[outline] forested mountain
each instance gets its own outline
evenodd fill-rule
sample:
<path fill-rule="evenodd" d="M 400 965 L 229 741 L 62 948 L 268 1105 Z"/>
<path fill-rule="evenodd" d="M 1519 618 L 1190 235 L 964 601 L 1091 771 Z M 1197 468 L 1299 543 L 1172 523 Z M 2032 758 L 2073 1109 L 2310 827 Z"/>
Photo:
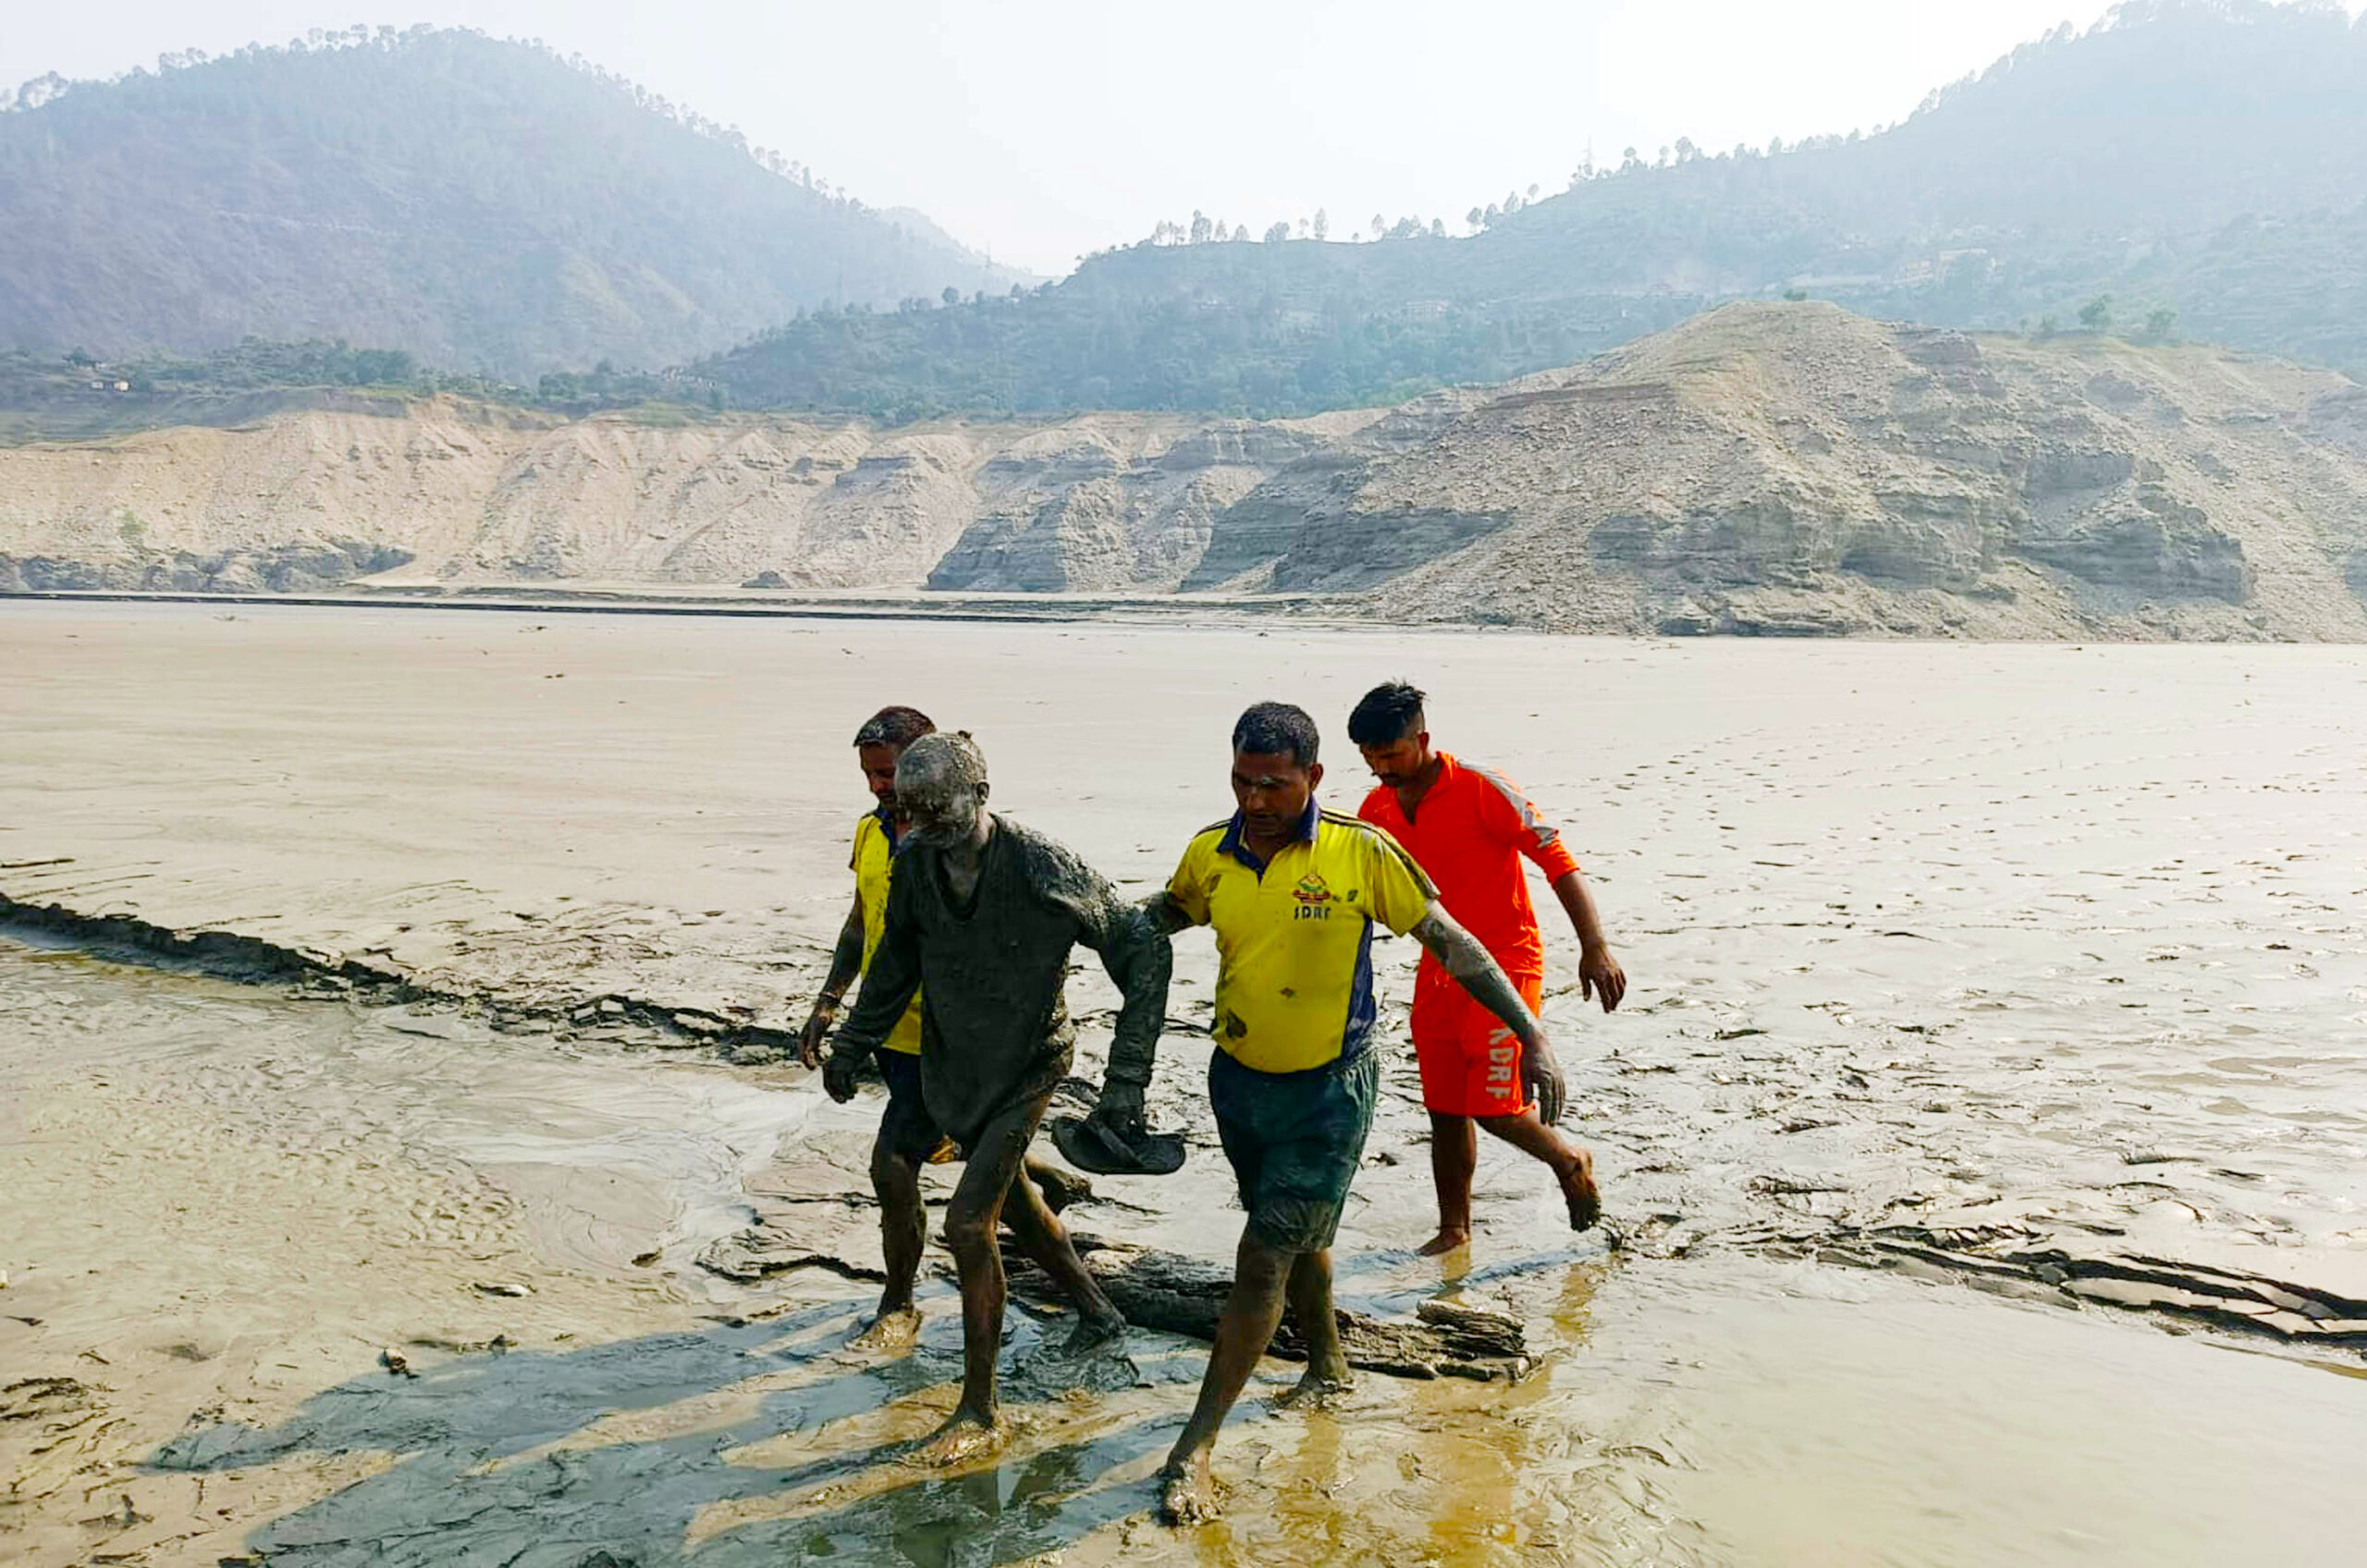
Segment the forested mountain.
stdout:
<path fill-rule="evenodd" d="M 219 60 L 179 57 L 104 84 L 42 80 L 0 101 L 0 347 L 122 356 L 145 349 L 205 349 L 246 337 L 339 339 L 411 353 L 436 368 L 529 380 L 543 371 L 664 365 L 716 350 L 809 307 L 1006 290 L 1024 277 L 962 249 L 917 214 L 883 214 L 816 181 L 811 172 L 618 80 L 532 45 L 427 29 L 316 34 L 309 46 L 247 49 Z"/>
<path fill-rule="evenodd" d="M 2141 0 L 2084 34 L 2063 29 L 1932 96 L 1905 123 L 1875 134 L 1711 153 L 1684 141 L 1577 173 L 1565 194 L 1485 210 L 1467 239 L 1408 220 L 1376 243 L 1214 237 L 1203 222 L 1095 258 L 1059 286 L 1025 292 L 917 214 L 873 211 L 725 129 L 548 50 L 454 31 L 355 31 L 88 85 L 45 80 L 0 101 L 0 349 L 30 349 L 84 397 L 108 400 L 114 382 L 67 374 L 67 349 L 150 365 L 113 373 L 141 391 L 213 363 L 140 359 L 145 349 L 200 354 L 247 339 L 318 340 L 277 363 L 358 349 L 409 352 L 426 386 L 473 374 L 522 384 L 545 402 L 613 404 L 647 394 L 890 418 L 1103 407 L 1283 414 L 1390 402 L 1439 385 L 1496 381 L 1577 361 L 1734 299 L 1806 294 L 1887 318 L 2036 332 L 2092 327 L 2210 339 L 2367 374 L 2367 24 L 2320 0 Z"/>
<path fill-rule="evenodd" d="M 2262 0 L 2147 0 L 2082 35 L 2065 29 L 1936 93 L 1903 124 L 1879 133 L 1710 154 L 1686 143 L 1575 178 L 1567 193 L 1487 214 L 1485 231 L 1457 239 L 1409 222 L 1397 239 L 1357 244 L 1241 239 L 1146 243 L 1098 257 L 1056 288 L 946 310 L 809 313 L 698 368 L 744 404 L 783 404 L 885 415 L 1092 406 L 1288 412 L 1385 401 L 1438 383 L 1494 380 L 1568 362 L 1732 299 L 1805 292 L 1878 315 L 1955 325 L 2030 328 L 2120 325 L 2156 337 L 2176 332 L 2367 372 L 2367 26 L 2331 4 L 2267 5 Z"/>

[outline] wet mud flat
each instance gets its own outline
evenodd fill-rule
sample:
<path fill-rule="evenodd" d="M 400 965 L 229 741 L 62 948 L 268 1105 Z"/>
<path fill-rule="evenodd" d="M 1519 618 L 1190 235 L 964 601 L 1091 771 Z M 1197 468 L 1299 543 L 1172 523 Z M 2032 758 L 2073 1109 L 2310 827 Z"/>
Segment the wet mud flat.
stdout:
<path fill-rule="evenodd" d="M 756 1213 L 780 1223 L 824 1158 L 860 1141 L 865 1103 L 841 1112 L 791 1080 L 493 1033 L 440 1015 L 291 999 L 218 981 L 0 944 L 0 1077 L 13 1109 L 0 1165 L 12 1226 L 0 1416 L 0 1538 L 12 1562 L 266 1563 L 1287 1562 L 2227 1562 L 2270 1546 L 2338 1562 L 2355 1530 L 2361 1371 L 2089 1314 L 1728 1247 L 1625 1259 L 1537 1231 L 1446 1271 L 1394 1244 L 1397 1218 L 1418 1193 L 1398 1166 L 1375 1166 L 1342 1247 L 1343 1300 L 1381 1314 L 1429 1298 L 1485 1304 L 1523 1319 L 1539 1366 L 1517 1384 L 1367 1376 L 1325 1410 L 1276 1414 L 1253 1398 L 1224 1446 L 1228 1521 L 1181 1536 L 1147 1522 L 1147 1478 L 1188 1409 L 1204 1354 L 1196 1342 L 1136 1331 L 1119 1354 L 1075 1364 L 1051 1354 L 1061 1327 L 1018 1312 L 1006 1359 L 1023 1434 L 1000 1463 L 948 1476 L 901 1459 L 949 1407 L 960 1372 L 958 1315 L 941 1276 L 925 1285 L 927 1328 L 914 1354 L 883 1362 L 843 1352 L 868 1290 L 812 1268 L 742 1287 L 696 1261 Z M 1104 1181 L 1073 1221 L 1194 1236 L 1186 1193 Z M 1270 1363 L 1257 1390 L 1278 1395 L 1296 1370 Z M 1208 1165 L 1177 1179 L 1208 1207 Z M 1527 1210 L 1537 1194 L 1498 1190 L 1490 1207 Z"/>
<path fill-rule="evenodd" d="M 2361 917 L 2367 655 L 2324 650 L 1669 646 L 1502 637 L 611 622 L 337 614 L 9 606 L 0 654 L 37 677 L 0 691 L 0 890 L 22 911 L 159 941 L 272 988 L 24 953 L 0 966 L 0 1204 L 46 1218 L 4 1249 L 0 1361 L 12 1370 L 0 1458 L 22 1483 L 0 1520 L 33 1561 L 510 1562 L 972 1561 L 2231 1561 L 2268 1544 L 2339 1560 L 2366 1520 L 2342 1469 L 2367 1430 L 2360 1342 L 2367 1021 Z M 1418 1262 L 1429 1190 L 1410 1063 L 1400 1056 L 1342 1248 L 1343 1300 L 1380 1316 L 1439 1300 L 1517 1315 L 1541 1365 L 1515 1385 L 1373 1378 L 1340 1410 L 1244 1420 L 1220 1452 L 1233 1523 L 1175 1538 L 1139 1518 L 1201 1364 L 1196 1345 L 1142 1332 L 1121 1366 L 1056 1364 L 1024 1321 L 1010 1349 L 1032 1433 L 1002 1464 L 961 1477 L 914 1474 L 894 1453 L 950 1401 L 959 1332 L 941 1295 L 919 1354 L 884 1367 L 840 1357 L 876 1249 L 859 1162 L 870 1108 L 819 1108 L 803 1073 L 766 1060 L 818 973 L 845 900 L 844 835 L 862 802 L 844 741 L 878 702 L 912 700 L 980 735 L 1002 805 L 1146 889 L 1223 801 L 1223 730 L 1247 699 L 1294 696 L 1333 731 L 1357 691 L 1393 673 L 1433 690 L 1444 744 L 1507 766 L 1564 827 L 1601 896 L 1636 986 L 1615 1019 L 1549 1000 L 1622 1249 L 1558 1230 L 1542 1179 L 1489 1150 L 1469 1260 Z M 1070 1219 L 1099 1236 L 1222 1260 L 1238 1228 L 1198 1091 L 1212 964 L 1205 938 L 1184 937 L 1156 1109 L 1200 1134 L 1180 1177 L 1098 1182 Z M 1411 947 L 1381 949 L 1384 1033 L 1401 1047 Z M 1343 744 L 1329 797 L 1362 793 Z"/>

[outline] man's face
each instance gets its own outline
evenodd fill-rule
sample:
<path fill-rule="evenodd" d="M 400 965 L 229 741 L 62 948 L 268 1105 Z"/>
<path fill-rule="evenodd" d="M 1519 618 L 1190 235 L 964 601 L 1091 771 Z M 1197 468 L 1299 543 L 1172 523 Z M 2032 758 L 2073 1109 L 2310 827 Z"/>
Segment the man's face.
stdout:
<path fill-rule="evenodd" d="M 894 806 L 896 800 L 895 777 L 896 765 L 903 751 L 901 746 L 885 743 L 876 743 L 858 746 L 858 758 L 867 787 L 882 807 Z"/>
<path fill-rule="evenodd" d="M 983 793 L 941 775 L 926 774 L 916 778 L 908 775 L 898 800 L 908 822 L 907 840 L 946 849 L 975 838 L 984 808 Z"/>
<path fill-rule="evenodd" d="M 1232 785 L 1238 807 L 1251 836 L 1268 842 L 1283 839 L 1294 832 L 1322 777 L 1321 764 L 1302 765 L 1289 753 L 1261 753 L 1236 752 L 1233 760 Z"/>
<path fill-rule="evenodd" d="M 1358 746 L 1363 758 L 1380 784 L 1395 789 L 1414 782 L 1430 761 L 1429 738 L 1426 730 L 1383 743 Z"/>

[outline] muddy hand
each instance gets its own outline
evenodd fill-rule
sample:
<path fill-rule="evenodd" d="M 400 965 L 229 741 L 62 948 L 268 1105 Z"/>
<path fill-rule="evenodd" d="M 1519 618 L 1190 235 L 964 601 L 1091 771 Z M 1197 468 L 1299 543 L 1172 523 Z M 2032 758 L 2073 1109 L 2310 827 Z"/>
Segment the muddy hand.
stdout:
<path fill-rule="evenodd" d="M 843 1104 L 853 1098 L 857 1084 L 857 1071 L 855 1063 L 849 1058 L 834 1053 L 823 1063 L 823 1080 L 825 1090 L 834 1101 Z"/>
<path fill-rule="evenodd" d="M 810 1070 L 822 1064 L 824 1043 L 836 1016 L 836 1005 L 827 998 L 817 998 L 808 1018 L 801 1031 L 798 1050 L 798 1060 L 801 1066 Z"/>
<path fill-rule="evenodd" d="M 1566 1085 L 1563 1072 L 1549 1042 L 1541 1035 L 1524 1049 L 1521 1071 L 1524 1087 L 1540 1120 L 1548 1126 L 1558 1124 L 1565 1106 Z"/>
<path fill-rule="evenodd" d="M 1141 1086 L 1128 1083 L 1106 1082 L 1088 1120 L 1129 1136 L 1139 1136 L 1145 1129 L 1144 1092 Z"/>

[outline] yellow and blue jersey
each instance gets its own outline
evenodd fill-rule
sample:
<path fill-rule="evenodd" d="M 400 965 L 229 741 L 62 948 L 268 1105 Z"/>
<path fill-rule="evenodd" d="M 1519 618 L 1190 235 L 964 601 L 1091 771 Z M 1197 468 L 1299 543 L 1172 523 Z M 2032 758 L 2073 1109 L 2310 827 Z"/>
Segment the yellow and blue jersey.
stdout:
<path fill-rule="evenodd" d="M 1318 1068 L 1365 1048 L 1376 1020 L 1370 948 L 1376 922 L 1404 935 L 1426 917 L 1437 894 L 1426 876 L 1387 831 L 1357 819 L 1310 806 L 1298 835 L 1263 864 L 1246 848 L 1240 816 L 1200 832 L 1186 849 L 1167 889 L 1169 898 L 1186 919 L 1213 927 L 1220 961 L 1212 1032 L 1219 1047 L 1245 1066 L 1269 1073 Z"/>
<path fill-rule="evenodd" d="M 857 823 L 851 862 L 864 914 L 862 969 L 867 974 L 884 934 L 895 848 L 886 811 L 867 812 Z M 921 1049 L 922 1001 L 918 994 L 884 1042 L 882 1048 L 916 1056 Z"/>

